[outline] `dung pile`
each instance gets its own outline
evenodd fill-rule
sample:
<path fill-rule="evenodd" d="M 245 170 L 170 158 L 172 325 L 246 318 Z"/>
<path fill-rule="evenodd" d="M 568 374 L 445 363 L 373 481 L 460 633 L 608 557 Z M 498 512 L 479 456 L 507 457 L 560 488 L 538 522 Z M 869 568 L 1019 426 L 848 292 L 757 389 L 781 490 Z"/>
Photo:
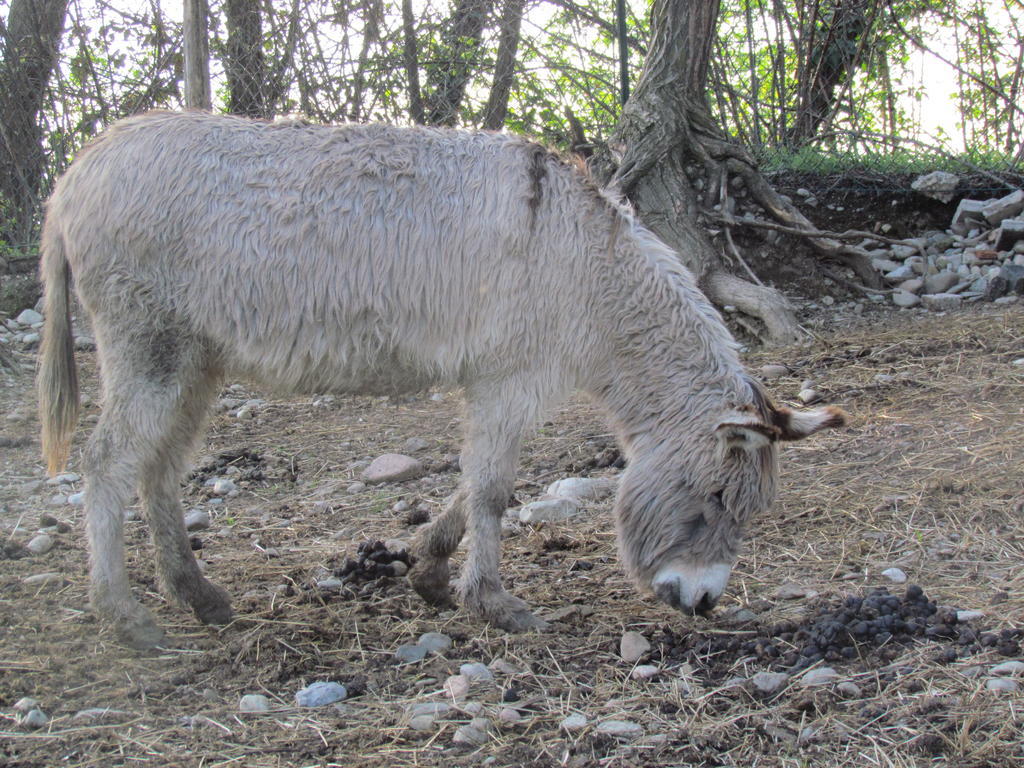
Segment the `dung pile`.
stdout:
<path fill-rule="evenodd" d="M 667 627 L 656 645 L 663 663 L 689 663 L 707 668 L 713 677 L 718 669 L 727 670 L 738 656 L 754 656 L 773 667 L 797 671 L 822 661 L 833 662 L 866 658 L 874 655 L 886 662 L 896 657 L 901 648 L 921 640 L 944 644 L 935 661 L 950 662 L 992 647 L 1005 657 L 1019 655 L 1024 629 L 1005 629 L 998 633 L 982 632 L 973 627 L 970 620 L 961 621 L 955 609 L 942 609 L 916 585 L 909 585 L 903 595 L 894 595 L 884 588 L 875 589 L 865 596 L 850 595 L 837 602 L 823 604 L 803 621 L 784 621 L 772 626 L 759 627 L 752 633 L 740 632 L 705 635 L 699 632 L 677 632 Z"/>
<path fill-rule="evenodd" d="M 334 576 L 346 584 L 354 583 L 360 584 L 386 577 L 403 576 L 411 565 L 410 554 L 406 550 L 391 551 L 382 540 L 372 541 L 367 540 L 360 543 L 357 549 L 357 559 L 347 558 L 342 565 L 333 571 Z"/>

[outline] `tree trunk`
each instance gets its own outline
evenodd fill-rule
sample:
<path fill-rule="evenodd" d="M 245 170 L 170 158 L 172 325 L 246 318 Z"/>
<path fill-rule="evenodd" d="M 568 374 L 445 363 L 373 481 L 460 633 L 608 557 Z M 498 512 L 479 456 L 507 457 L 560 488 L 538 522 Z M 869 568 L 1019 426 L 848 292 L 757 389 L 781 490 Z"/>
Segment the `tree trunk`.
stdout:
<path fill-rule="evenodd" d="M 428 83 L 430 90 L 429 106 L 425 119 L 428 124 L 450 126 L 456 123 L 460 106 L 473 68 L 475 54 L 478 50 L 484 26 L 493 5 L 493 0 L 459 0 L 445 27 L 446 32 L 443 37 L 442 59 L 429 69 Z"/>
<path fill-rule="evenodd" d="M 516 56 L 520 37 L 520 29 L 526 0 L 506 0 L 500 22 L 499 40 L 494 80 L 484 114 L 482 127 L 486 130 L 498 130 L 503 127 L 507 113 L 509 96 L 515 73 Z"/>
<path fill-rule="evenodd" d="M 414 123 L 421 125 L 425 123 L 425 116 L 419 78 L 419 60 L 418 49 L 412 5 L 412 0 L 402 0 L 403 30 L 403 62 L 407 79 L 407 88 L 410 106 L 410 115 Z"/>
<path fill-rule="evenodd" d="M 209 65 L 208 20 L 209 13 L 207 0 L 183 0 L 183 42 L 185 82 L 184 94 L 186 107 L 192 109 L 210 110 L 212 106 L 210 86 Z"/>
<path fill-rule="evenodd" d="M 25 245 L 32 241 L 40 210 L 40 199 L 46 163 L 42 143 L 43 129 L 40 123 L 40 114 L 49 81 L 56 63 L 69 0 L 12 0 L 3 36 L 3 59 L 0 65 L 0 240 L 12 245 Z"/>
<path fill-rule="evenodd" d="M 229 91 L 228 112 L 255 118 L 271 118 L 267 102 L 268 80 L 263 48 L 262 17 L 259 0 L 224 0 L 228 36 L 226 45 L 225 68 Z"/>
<path fill-rule="evenodd" d="M 804 231 L 816 231 L 812 224 L 773 190 L 759 173 L 751 156 L 740 146 L 730 141 L 712 119 L 705 94 L 711 43 L 715 39 L 719 0 L 655 0 L 652 10 L 652 40 L 641 76 L 606 147 L 591 160 L 595 175 L 631 199 L 644 223 L 678 252 L 711 300 L 720 305 L 731 305 L 762 322 L 764 340 L 782 344 L 798 338 L 799 332 L 793 308 L 777 289 L 731 275 L 740 265 L 729 265 L 711 241 L 699 217 L 717 206 L 727 220 L 732 205 L 731 190 L 738 186 L 746 187 L 752 199 L 777 220 Z M 877 280 L 866 254 L 820 237 L 812 243 L 853 266 L 867 267 L 858 272 L 862 279 Z M 745 267 L 738 252 L 734 256 Z"/>

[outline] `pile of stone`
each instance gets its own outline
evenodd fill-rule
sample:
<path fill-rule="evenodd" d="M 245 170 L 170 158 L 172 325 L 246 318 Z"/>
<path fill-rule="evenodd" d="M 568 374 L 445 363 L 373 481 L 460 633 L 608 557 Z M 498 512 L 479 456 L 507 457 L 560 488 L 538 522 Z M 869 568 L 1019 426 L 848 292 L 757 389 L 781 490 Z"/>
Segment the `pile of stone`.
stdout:
<path fill-rule="evenodd" d="M 984 200 L 963 199 L 959 203 L 948 230 L 928 232 L 872 252 L 874 266 L 883 276 L 884 282 L 894 290 L 892 301 L 896 306 L 907 308 L 921 306 L 932 311 L 945 311 L 955 309 L 965 302 L 981 300 L 1011 302 L 1024 293 L 1024 190 L 1017 190 L 998 199 Z M 915 188 L 927 194 L 928 185 L 919 183 L 930 177 L 921 177 L 915 184 Z"/>

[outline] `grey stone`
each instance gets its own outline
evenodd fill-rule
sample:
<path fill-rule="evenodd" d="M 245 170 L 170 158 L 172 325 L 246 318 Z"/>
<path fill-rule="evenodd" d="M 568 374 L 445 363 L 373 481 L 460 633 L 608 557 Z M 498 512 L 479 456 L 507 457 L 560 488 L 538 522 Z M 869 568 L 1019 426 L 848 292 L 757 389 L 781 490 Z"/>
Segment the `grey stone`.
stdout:
<path fill-rule="evenodd" d="M 239 711 L 253 713 L 269 711 L 271 706 L 269 698 L 261 694 L 246 694 L 240 698 L 238 706 Z"/>
<path fill-rule="evenodd" d="M 85 492 L 83 491 L 69 495 L 66 500 L 69 505 L 74 506 L 84 506 L 85 500 Z"/>
<path fill-rule="evenodd" d="M 579 506 L 573 499 L 562 497 L 558 498 L 542 499 L 522 506 L 519 511 L 519 520 L 524 523 L 530 523 L 559 522 L 575 516 L 580 512 Z"/>
<path fill-rule="evenodd" d="M 895 567 L 891 567 L 882 571 L 881 575 L 893 583 L 901 584 L 906 582 L 908 577 L 902 569 Z"/>
<path fill-rule="evenodd" d="M 772 380 L 790 375 L 790 371 L 787 366 L 779 364 L 765 364 L 760 370 L 762 377 L 768 380 Z"/>
<path fill-rule="evenodd" d="M 42 533 L 32 538 L 25 546 L 31 552 L 36 555 L 42 555 L 47 553 L 54 547 L 54 541 L 49 535 Z"/>
<path fill-rule="evenodd" d="M 821 395 L 815 388 L 805 388 L 798 393 L 797 397 L 803 404 L 808 405 L 815 403 L 822 399 Z"/>
<path fill-rule="evenodd" d="M 518 710 L 508 707 L 504 707 L 499 713 L 498 717 L 501 722 L 506 725 L 514 725 L 518 723 L 522 720 L 522 715 Z"/>
<path fill-rule="evenodd" d="M 631 677 L 636 680 L 646 680 L 657 676 L 662 670 L 656 665 L 645 664 L 636 666 L 631 672 Z"/>
<path fill-rule="evenodd" d="M 983 612 L 975 610 L 958 610 L 956 614 L 958 622 L 967 622 L 983 618 L 986 616 Z"/>
<path fill-rule="evenodd" d="M 39 709 L 31 709 L 23 715 L 19 721 L 20 725 L 27 729 L 39 729 L 44 727 L 48 724 L 49 719 L 45 713 Z"/>
<path fill-rule="evenodd" d="M 775 672 L 761 671 L 752 676 L 751 681 L 752 685 L 759 691 L 766 694 L 771 694 L 780 690 L 785 686 L 789 679 L 789 675 L 785 673 Z"/>
<path fill-rule="evenodd" d="M 409 727 L 413 730 L 420 732 L 430 731 L 435 730 L 436 718 L 428 715 L 417 715 L 410 718 L 409 723 Z"/>
<path fill-rule="evenodd" d="M 901 283 L 896 287 L 900 290 L 916 294 L 920 292 L 924 286 L 924 281 L 920 278 L 915 277 Z"/>
<path fill-rule="evenodd" d="M 582 713 L 572 713 L 563 719 L 559 725 L 560 730 L 571 732 L 577 731 L 585 728 L 588 724 L 588 720 Z"/>
<path fill-rule="evenodd" d="M 791 582 L 786 582 L 778 587 L 775 592 L 775 597 L 781 599 L 797 599 L 804 598 L 809 599 L 817 596 L 818 592 L 810 588 Z"/>
<path fill-rule="evenodd" d="M 959 277 L 956 273 L 950 272 L 941 272 L 924 277 L 924 293 L 929 294 L 937 294 L 944 293 L 959 281 Z"/>
<path fill-rule="evenodd" d="M 344 587 L 344 583 L 341 579 L 334 577 L 328 577 L 328 578 L 316 581 L 316 587 L 322 591 L 333 592 L 339 592 Z"/>
<path fill-rule="evenodd" d="M 44 318 L 41 314 L 32 309 L 25 309 L 15 318 L 18 323 L 23 326 L 31 326 L 43 322 Z"/>
<path fill-rule="evenodd" d="M 1018 189 L 999 199 L 988 201 L 981 210 L 983 216 L 992 226 L 998 226 L 1005 220 L 1016 216 L 1024 210 L 1024 190 Z"/>
<path fill-rule="evenodd" d="M 1024 662 L 1013 660 L 994 665 L 990 670 L 991 674 L 999 676 L 1009 676 L 1024 675 Z"/>
<path fill-rule="evenodd" d="M 399 560 L 395 560 L 390 565 L 393 575 L 398 578 L 405 576 L 408 571 L 408 566 L 403 562 Z"/>
<path fill-rule="evenodd" d="M 22 583 L 26 586 L 39 588 L 46 587 L 62 586 L 64 581 L 62 574 L 55 572 L 47 572 L 38 574 L 31 575 L 22 579 Z"/>
<path fill-rule="evenodd" d="M 947 293 L 940 293 L 936 294 L 927 294 L 921 297 L 922 303 L 925 308 L 934 311 L 952 311 L 958 309 L 961 305 L 963 300 L 960 295 Z"/>
<path fill-rule="evenodd" d="M 322 681 L 313 683 L 295 693 L 295 702 L 299 707 L 313 708 L 325 706 L 343 700 L 347 697 L 347 689 L 339 683 Z"/>
<path fill-rule="evenodd" d="M 441 654 L 452 646 L 452 641 L 450 637 L 444 634 L 435 632 L 429 632 L 421 635 L 417 644 L 426 649 L 428 653 L 437 654 Z"/>
<path fill-rule="evenodd" d="M 471 682 L 468 678 L 460 674 L 448 677 L 444 684 L 444 690 L 453 700 L 458 701 L 465 698 L 469 693 Z"/>
<path fill-rule="evenodd" d="M 417 644 L 403 644 L 397 648 L 394 654 L 397 659 L 403 663 L 414 663 L 422 660 L 427 656 L 428 650 L 421 645 Z"/>
<path fill-rule="evenodd" d="M 871 261 L 873 267 L 878 271 L 884 273 L 891 272 L 899 268 L 902 264 L 902 262 L 884 258 L 873 258 Z"/>
<path fill-rule="evenodd" d="M 967 234 L 973 228 L 983 221 L 984 217 L 982 212 L 987 202 L 965 198 L 960 201 L 952 219 L 950 228 L 953 233 L 962 236 Z"/>
<path fill-rule="evenodd" d="M 811 687 L 825 685 L 835 682 L 840 678 L 839 674 L 832 667 L 818 667 L 808 671 L 801 676 L 800 681 L 801 685 L 805 687 Z"/>
<path fill-rule="evenodd" d="M 952 200 L 960 179 L 954 174 L 944 171 L 935 171 L 918 177 L 911 183 L 911 188 L 923 195 L 940 201 L 947 204 Z"/>
<path fill-rule="evenodd" d="M 604 499 L 614 494 L 618 483 L 614 479 L 604 478 L 567 477 L 550 484 L 546 492 L 548 496 L 569 498 L 580 502 Z"/>
<path fill-rule="evenodd" d="M 618 738 L 629 739 L 633 739 L 643 735 L 644 730 L 642 726 L 635 722 L 623 720 L 612 720 L 601 721 L 596 727 L 596 732 Z"/>
<path fill-rule="evenodd" d="M 484 682 L 493 680 L 493 674 L 487 666 L 478 662 L 461 664 L 460 669 L 460 674 L 465 677 L 471 682 Z"/>
<path fill-rule="evenodd" d="M 78 473 L 62 473 L 46 480 L 46 485 L 54 486 L 58 485 L 71 484 L 79 482 L 82 479 Z"/>
<path fill-rule="evenodd" d="M 986 292 L 986 298 L 993 300 L 1005 295 L 1024 294 L 1024 266 L 1013 264 L 1004 264 L 995 274 L 988 277 L 988 288 Z"/>
<path fill-rule="evenodd" d="M 1021 688 L 1016 680 L 1005 677 L 991 678 L 986 683 L 986 689 L 995 692 L 1016 692 Z"/>
<path fill-rule="evenodd" d="M 235 484 L 230 478 L 217 478 L 213 485 L 213 493 L 218 496 L 224 496 L 237 489 Z"/>
<path fill-rule="evenodd" d="M 623 660 L 628 663 L 634 663 L 650 650 L 651 646 L 649 642 L 641 633 L 633 631 L 627 631 L 621 636 L 620 643 L 620 655 Z"/>
<path fill-rule="evenodd" d="M 903 308 L 911 308 L 921 304 L 921 300 L 919 296 L 914 293 L 903 290 L 899 290 L 892 294 L 892 301 L 894 305 Z"/>
<path fill-rule="evenodd" d="M 12 706 L 16 711 L 24 713 L 39 707 L 40 702 L 36 699 L 32 697 L 22 697 Z"/>
<path fill-rule="evenodd" d="M 103 708 L 96 707 L 92 708 L 88 708 L 78 711 L 71 720 L 80 722 L 84 721 L 94 723 L 99 722 L 120 720 L 131 715 L 129 712 L 110 708 Z"/>
<path fill-rule="evenodd" d="M 472 723 L 460 726 L 456 730 L 453 737 L 453 741 L 458 744 L 462 744 L 472 746 L 480 746 L 484 744 L 488 741 L 489 737 L 485 728 L 483 729 Z"/>
<path fill-rule="evenodd" d="M 403 449 L 408 453 L 416 453 L 427 449 L 430 444 L 427 440 L 419 437 L 410 437 L 403 443 Z"/>
<path fill-rule="evenodd" d="M 352 483 L 347 487 L 346 491 L 351 494 L 359 493 L 366 490 L 367 486 L 366 484 L 360 481 L 357 481 Z"/>
<path fill-rule="evenodd" d="M 211 524 L 211 518 L 208 511 L 201 509 L 192 509 L 185 517 L 185 526 L 188 531 L 196 531 L 209 529 Z"/>
<path fill-rule="evenodd" d="M 422 716 L 428 716 L 434 718 L 438 718 L 446 716 L 451 711 L 451 706 L 444 702 L 417 702 L 408 706 L 406 710 L 409 717 Z"/>
<path fill-rule="evenodd" d="M 995 235 L 994 247 L 999 251 L 1006 251 L 1013 250 L 1017 252 L 1017 245 L 1024 240 L 1024 219 L 1011 219 L 1003 221 Z"/>
<path fill-rule="evenodd" d="M 851 681 L 844 681 L 837 684 L 836 691 L 845 698 L 850 699 L 858 699 L 862 694 L 861 688 Z"/>
<path fill-rule="evenodd" d="M 919 249 L 915 245 L 905 244 L 896 244 L 891 247 L 891 253 L 899 262 L 914 256 L 919 253 Z"/>
<path fill-rule="evenodd" d="M 391 482 L 400 482 L 417 478 L 423 475 L 425 471 L 422 463 L 411 457 L 401 454 L 383 454 L 372 461 L 362 473 L 362 480 L 368 484 L 377 484 Z"/>
<path fill-rule="evenodd" d="M 891 284 L 898 284 L 910 279 L 914 278 L 917 274 L 911 265 L 905 264 L 890 272 L 884 274 L 884 279 Z"/>
<path fill-rule="evenodd" d="M 495 657 L 488 666 L 493 672 L 506 675 L 514 675 L 519 674 L 521 670 L 517 667 L 511 664 L 502 657 Z"/>

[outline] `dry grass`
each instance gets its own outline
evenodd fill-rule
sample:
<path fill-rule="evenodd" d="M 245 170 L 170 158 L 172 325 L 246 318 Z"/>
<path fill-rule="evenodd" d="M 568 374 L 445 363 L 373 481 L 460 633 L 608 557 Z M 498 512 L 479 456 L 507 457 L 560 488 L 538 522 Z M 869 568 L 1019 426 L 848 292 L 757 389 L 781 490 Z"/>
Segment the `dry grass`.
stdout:
<path fill-rule="evenodd" d="M 806 377 L 854 416 L 851 428 L 786 448 L 781 495 L 773 514 L 756 522 L 724 605 L 712 620 L 686 619 L 638 596 L 619 571 L 607 502 L 577 524 L 514 529 L 504 544 L 507 585 L 556 621 L 547 634 L 515 636 L 491 629 L 459 611 L 433 612 L 401 581 L 360 600 L 332 599 L 308 588 L 312 579 L 365 538 L 408 537 L 412 532 L 390 508 L 400 496 L 438 508 L 458 478 L 449 471 L 416 483 L 347 495 L 354 460 L 400 448 L 409 435 L 431 439 L 431 459 L 459 451 L 456 401 L 343 399 L 325 410 L 305 401 L 272 400 L 253 422 L 217 416 L 205 452 L 250 448 L 270 456 L 267 478 L 217 510 L 214 528 L 202 535 L 208 572 L 232 592 L 239 618 L 226 629 L 205 628 L 155 593 L 144 523 L 128 524 L 130 569 L 145 601 L 173 633 L 175 647 L 155 654 L 133 654 L 99 632 L 85 608 L 86 555 L 77 510 L 61 507 L 55 515 L 75 526 L 49 555 L 0 563 L 0 762 L 13 766 L 373 766 L 460 765 L 659 766 L 680 765 L 805 766 L 1023 765 L 1021 695 L 988 693 L 976 670 L 1005 659 L 988 650 L 944 664 L 934 661 L 940 646 L 929 641 L 835 665 L 861 692 L 846 699 L 834 689 L 809 691 L 794 683 L 767 700 L 734 680 L 765 668 L 740 650 L 669 666 L 651 681 L 635 681 L 616 651 L 624 629 L 642 631 L 661 653 L 666 629 L 723 638 L 745 637 L 728 619 L 731 608 L 747 606 L 763 624 L 803 617 L 815 601 L 776 599 L 778 586 L 791 581 L 829 598 L 883 584 L 879 571 L 896 564 L 940 603 L 986 611 L 981 628 L 1024 627 L 1024 449 L 1024 370 L 1010 362 L 1024 356 L 1024 313 L 1011 307 L 937 317 L 890 316 L 888 329 L 829 336 L 808 347 L 758 354 L 750 365 L 780 361 L 793 367 L 793 377 L 769 383 L 779 400 L 792 398 Z M 516 688 L 524 719 L 515 727 L 495 727 L 491 741 L 476 750 L 452 744 L 453 731 L 472 716 L 456 710 L 430 734 L 410 731 L 403 711 L 410 702 L 444 699 L 443 680 L 465 661 L 489 662 L 500 655 L 517 670 L 471 693 L 496 723 L 503 690 Z M 526 447 L 517 493 L 523 501 L 612 443 L 591 407 L 576 401 L 561 409 Z M 4 449 L 0 495 L 4 540 L 26 540 L 53 490 L 27 491 L 24 483 L 42 476 L 36 444 Z M 293 692 L 312 681 L 341 680 L 357 693 L 341 709 L 299 710 L 291 706 Z M 404 667 L 393 663 L 393 649 L 426 631 L 445 631 L 457 641 L 447 655 Z M 48 729 L 29 733 L 16 726 L 11 705 L 25 694 L 37 697 L 52 719 Z M 609 717 L 641 723 L 645 736 L 628 743 L 595 733 L 594 724 Z M 27 574 L 58 569 L 68 580 L 60 590 L 32 592 L 19 582 Z M 265 693 L 279 706 L 266 715 L 240 715 L 236 702 L 243 693 Z M 0 394 L 8 410 L 32 408 L 27 373 Z M 563 716 L 585 712 L 592 726 L 571 736 L 557 729 Z M 86 723 L 73 716 L 88 706 L 122 710 L 108 720 Z M 33 418 L 6 428 L 12 444 L 38 430 Z M 186 503 L 199 504 L 204 492 L 195 482 L 185 487 Z"/>

